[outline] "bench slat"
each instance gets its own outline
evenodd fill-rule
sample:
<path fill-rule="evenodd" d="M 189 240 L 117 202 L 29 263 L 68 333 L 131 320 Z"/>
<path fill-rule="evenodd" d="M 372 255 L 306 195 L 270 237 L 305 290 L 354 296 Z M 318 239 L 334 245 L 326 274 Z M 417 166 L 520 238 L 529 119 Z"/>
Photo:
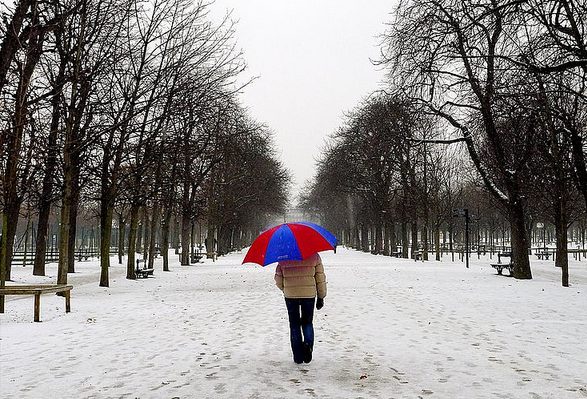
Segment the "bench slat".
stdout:
<path fill-rule="evenodd" d="M 71 290 L 74 287 L 70 285 L 50 286 L 36 286 L 32 285 L 26 286 L 6 286 L 0 289 L 0 295 L 31 295 L 39 293 L 53 293 L 67 291 Z"/>
<path fill-rule="evenodd" d="M 35 288 L 56 287 L 73 287 L 72 285 L 60 284 L 12 284 L 10 285 L 6 285 L 1 288 L 12 288 L 16 287 L 27 288 Z"/>

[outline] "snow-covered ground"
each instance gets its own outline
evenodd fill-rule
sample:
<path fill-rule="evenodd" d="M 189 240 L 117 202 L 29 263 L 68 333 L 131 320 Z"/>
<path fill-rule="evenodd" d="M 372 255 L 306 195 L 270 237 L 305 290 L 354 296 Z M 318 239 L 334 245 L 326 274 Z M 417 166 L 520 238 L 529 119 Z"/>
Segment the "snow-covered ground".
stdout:
<path fill-rule="evenodd" d="M 122 266 L 111 267 L 111 288 L 98 287 L 98 262 L 78 262 L 78 272 L 68 278 L 73 285 L 71 314 L 64 314 L 64 299 L 48 293 L 41 298 L 41 323 L 33 323 L 33 297 L 7 297 L 6 313 L 0 317 L 0 398 L 263 398 L 580 398 L 587 397 L 587 262 L 571 261 L 571 288 L 560 287 L 560 273 L 550 261 L 531 260 L 535 279 L 526 282 L 495 274 L 489 259 L 473 257 L 470 270 L 458 262 L 421 262 L 370 255 L 340 248 L 337 254 L 323 253 L 329 285 L 324 309 L 315 313 L 316 342 L 313 362 L 297 366 L 291 359 L 285 306 L 280 292 L 273 285 L 274 266 L 240 265 L 244 252 L 184 268 L 173 262 L 170 273 L 156 270 L 154 279 L 127 281 Z M 48 266 L 49 278 L 33 278 L 30 268 L 14 267 L 15 282 L 55 282 L 55 265 Z"/>

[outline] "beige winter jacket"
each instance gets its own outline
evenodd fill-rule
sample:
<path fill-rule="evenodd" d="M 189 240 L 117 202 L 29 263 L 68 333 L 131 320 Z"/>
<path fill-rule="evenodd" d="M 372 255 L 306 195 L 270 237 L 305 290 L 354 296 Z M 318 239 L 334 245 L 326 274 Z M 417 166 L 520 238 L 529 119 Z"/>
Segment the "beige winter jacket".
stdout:
<path fill-rule="evenodd" d="M 304 260 L 298 261 L 283 261 L 278 264 L 275 275 L 275 280 L 277 287 L 283 291 L 286 298 L 312 298 L 317 295 L 320 298 L 325 298 L 327 291 L 327 284 L 323 266 L 319 255 L 315 254 Z"/>

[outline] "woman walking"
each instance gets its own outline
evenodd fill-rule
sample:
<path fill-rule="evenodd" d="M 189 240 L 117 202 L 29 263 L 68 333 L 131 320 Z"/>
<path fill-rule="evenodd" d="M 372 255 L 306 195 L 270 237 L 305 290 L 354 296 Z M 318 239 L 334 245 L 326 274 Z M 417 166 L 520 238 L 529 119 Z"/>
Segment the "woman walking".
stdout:
<path fill-rule="evenodd" d="M 278 288 L 283 291 L 289 318 L 291 346 L 295 363 L 299 364 L 303 362 L 308 363 L 312 360 L 312 356 L 314 341 L 313 316 L 315 303 L 317 310 L 322 309 L 327 291 L 326 277 L 320 256 L 317 253 L 303 260 L 291 260 L 278 262 L 275 275 L 275 281 Z"/>

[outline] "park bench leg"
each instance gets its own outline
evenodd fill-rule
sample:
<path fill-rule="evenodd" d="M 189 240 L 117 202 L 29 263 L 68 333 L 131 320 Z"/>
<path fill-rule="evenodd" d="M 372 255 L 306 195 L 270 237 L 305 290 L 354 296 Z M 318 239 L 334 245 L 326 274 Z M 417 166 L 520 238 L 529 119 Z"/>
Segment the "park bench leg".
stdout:
<path fill-rule="evenodd" d="M 35 293 L 34 306 L 34 321 L 36 322 L 40 322 L 40 298 L 41 294 L 39 293 Z"/>
<path fill-rule="evenodd" d="M 69 291 L 65 291 L 65 297 L 66 309 L 66 313 L 69 313 L 70 311 L 70 291 L 68 290 Z"/>
<path fill-rule="evenodd" d="M 4 295 L 0 295 L 0 313 L 4 313 L 4 307 L 5 297 Z"/>
<path fill-rule="evenodd" d="M 502 270 L 503 269 L 499 268 L 497 270 L 498 275 L 502 275 Z"/>

